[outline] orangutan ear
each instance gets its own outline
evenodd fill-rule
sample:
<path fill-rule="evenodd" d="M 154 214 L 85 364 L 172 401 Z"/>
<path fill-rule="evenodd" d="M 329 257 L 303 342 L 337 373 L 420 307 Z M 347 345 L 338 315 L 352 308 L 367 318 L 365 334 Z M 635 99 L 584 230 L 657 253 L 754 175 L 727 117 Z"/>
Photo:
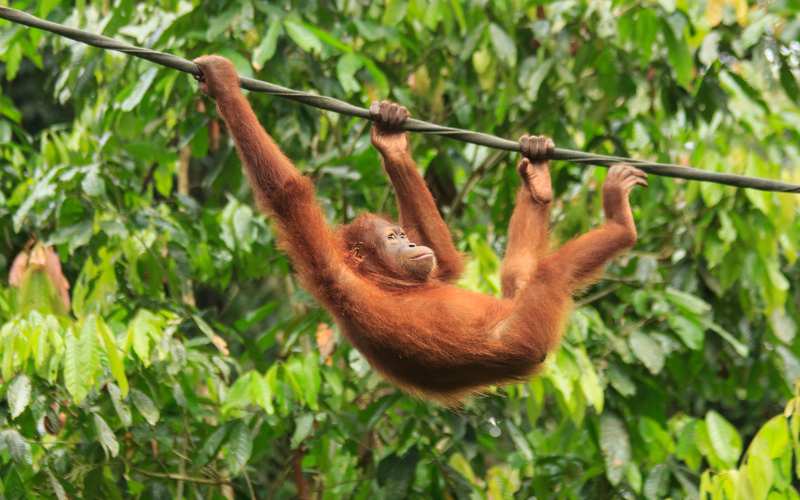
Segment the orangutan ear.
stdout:
<path fill-rule="evenodd" d="M 361 249 L 359 246 L 353 246 L 350 251 L 350 256 L 355 262 L 360 263 L 364 260 Z"/>

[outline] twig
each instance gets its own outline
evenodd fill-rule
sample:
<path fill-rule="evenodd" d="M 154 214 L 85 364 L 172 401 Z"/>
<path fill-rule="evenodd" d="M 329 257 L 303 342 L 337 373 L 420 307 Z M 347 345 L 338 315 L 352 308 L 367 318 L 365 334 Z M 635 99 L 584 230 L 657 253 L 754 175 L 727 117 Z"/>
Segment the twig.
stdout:
<path fill-rule="evenodd" d="M 152 477 L 169 479 L 177 481 L 183 481 L 216 486 L 221 485 L 231 485 L 232 483 L 226 480 L 218 480 L 188 476 L 183 474 L 169 473 L 163 473 L 148 471 L 143 469 L 135 468 L 133 470 L 146 476 Z"/>
<path fill-rule="evenodd" d="M 503 158 L 506 154 L 506 151 L 496 151 L 485 160 L 481 165 L 474 169 L 460 191 L 458 193 L 447 216 L 447 220 L 449 221 L 460 212 L 464 203 L 466 195 L 470 192 L 479 179 L 489 170 L 495 167 Z"/>
<path fill-rule="evenodd" d="M 575 304 L 576 307 L 582 307 L 601 299 L 617 290 L 622 287 L 622 283 L 616 283 L 608 287 L 593 294 L 589 295 L 578 301 Z"/>
<path fill-rule="evenodd" d="M 302 463 L 304 453 L 302 445 L 295 450 L 292 459 L 292 463 L 294 479 L 297 492 L 297 497 L 301 500 L 308 500 L 309 498 L 308 486 L 305 478 L 303 474 Z"/>
<path fill-rule="evenodd" d="M 249 475 L 245 469 L 243 473 L 248 490 L 251 500 L 256 500 L 256 496 L 254 492 L 253 486 L 250 478 Z"/>

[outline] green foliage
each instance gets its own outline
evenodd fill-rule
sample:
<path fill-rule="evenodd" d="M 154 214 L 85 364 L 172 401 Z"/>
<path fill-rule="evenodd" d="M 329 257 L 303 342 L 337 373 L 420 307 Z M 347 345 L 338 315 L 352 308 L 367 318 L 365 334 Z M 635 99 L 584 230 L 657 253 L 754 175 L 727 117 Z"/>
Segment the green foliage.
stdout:
<path fill-rule="evenodd" d="M 633 198 L 640 242 L 579 298 L 561 347 L 532 381 L 493 390 L 454 412 L 405 396 L 377 377 L 296 282 L 267 222 L 256 213 L 232 145 L 190 77 L 140 60 L 76 44 L 42 32 L 0 21 L 0 497 L 231 497 L 294 498 L 302 492 L 327 498 L 795 498 L 800 458 L 800 400 L 794 390 L 800 374 L 798 258 L 800 235 L 797 197 L 661 178 Z M 399 101 L 420 118 L 512 138 L 526 132 L 548 134 L 562 147 L 696 165 L 701 168 L 800 182 L 800 12 L 796 2 L 507 1 L 387 0 L 383 2 L 199 2 L 195 0 L 84 2 L 14 0 L 10 5 L 60 22 L 190 58 L 206 53 L 225 54 L 246 75 L 347 100 L 362 107 L 381 97 Z M 498 271 L 517 182 L 513 156 L 437 137 L 413 135 L 414 152 L 462 250 L 472 257 L 461 285 L 488 293 L 499 292 Z M 261 95 L 250 95 L 259 117 L 299 168 L 314 178 L 323 207 L 333 221 L 351 220 L 361 209 L 393 213 L 391 193 L 364 122 Z M 553 167 L 555 234 L 561 241 L 598 224 L 601 212 L 598 191 L 605 170 L 556 162 Z M 47 273 L 28 273 L 24 287 L 5 286 L 13 260 L 32 238 L 55 248 L 70 286 L 71 308 L 65 313 Z"/>

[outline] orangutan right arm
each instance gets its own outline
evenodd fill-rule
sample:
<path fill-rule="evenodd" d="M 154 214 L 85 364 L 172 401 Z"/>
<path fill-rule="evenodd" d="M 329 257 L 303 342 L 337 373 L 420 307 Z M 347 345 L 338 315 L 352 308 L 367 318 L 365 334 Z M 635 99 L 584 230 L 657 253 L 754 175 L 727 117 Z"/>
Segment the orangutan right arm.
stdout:
<path fill-rule="evenodd" d="M 195 59 L 202 73 L 201 89 L 216 100 L 218 110 L 232 136 L 259 208 L 273 217 L 278 227 L 280 244 L 288 253 L 301 276 L 317 283 L 327 283 L 338 278 L 345 267 L 342 257 L 342 252 L 336 238 L 315 198 L 313 182 L 298 171 L 260 124 L 248 101 L 239 88 L 239 79 L 233 64 L 225 58 L 211 55 Z"/>

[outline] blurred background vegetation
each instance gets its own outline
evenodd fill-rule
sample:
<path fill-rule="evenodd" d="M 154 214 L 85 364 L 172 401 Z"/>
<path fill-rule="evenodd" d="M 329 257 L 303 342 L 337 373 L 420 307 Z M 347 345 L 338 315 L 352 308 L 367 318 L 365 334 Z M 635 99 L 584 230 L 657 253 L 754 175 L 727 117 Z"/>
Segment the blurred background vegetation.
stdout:
<path fill-rule="evenodd" d="M 0 497 L 287 498 L 798 498 L 800 407 L 795 385 L 800 374 L 798 197 L 651 177 L 650 188 L 633 194 L 640 240 L 633 252 L 617 260 L 601 282 L 579 296 L 568 332 L 540 378 L 497 389 L 453 412 L 405 396 L 377 377 L 293 277 L 267 222 L 256 213 L 229 136 L 188 75 L 6 22 L 0 26 Z M 701 168 L 800 182 L 800 1 L 539 0 L 238 1 L 18 0 L 2 3 L 59 22 L 189 58 L 216 52 L 232 59 L 242 74 L 364 105 L 385 97 L 407 105 L 415 117 L 514 139 L 525 132 L 551 135 L 560 147 L 688 164 Z M 461 249 L 472 257 L 462 286 L 498 294 L 498 270 L 517 184 L 514 155 L 438 138 L 413 135 L 414 153 Z M 348 221 L 363 209 L 393 213 L 393 198 L 364 122 L 261 95 L 250 96 L 259 117 L 299 168 L 315 179 L 321 201 L 333 221 Z M 554 233 L 563 240 L 599 224 L 602 169 L 554 163 Z"/>

